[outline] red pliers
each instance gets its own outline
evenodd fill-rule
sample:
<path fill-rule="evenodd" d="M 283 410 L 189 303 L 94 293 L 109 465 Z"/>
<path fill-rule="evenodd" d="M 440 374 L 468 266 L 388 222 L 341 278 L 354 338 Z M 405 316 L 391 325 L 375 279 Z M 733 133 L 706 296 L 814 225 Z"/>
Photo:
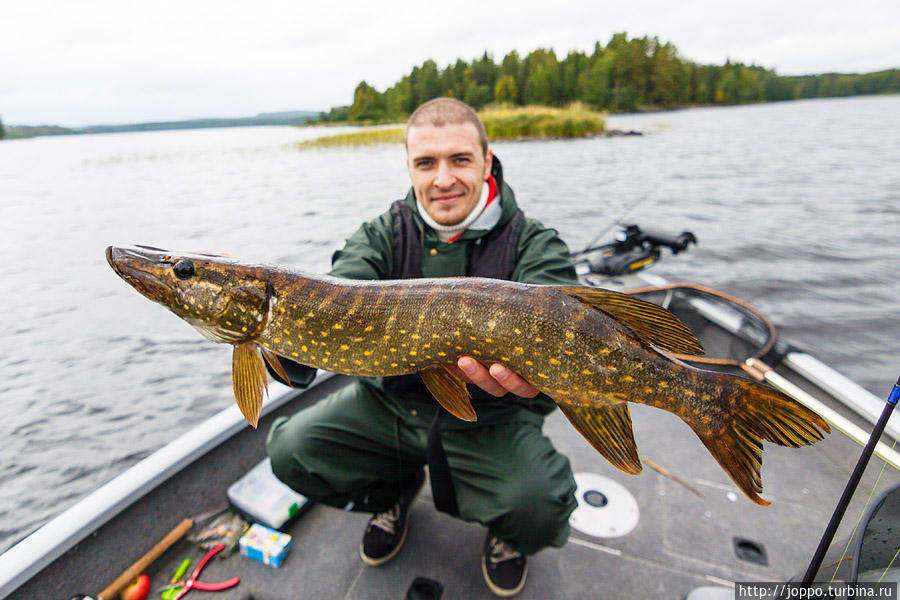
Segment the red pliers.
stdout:
<path fill-rule="evenodd" d="M 174 600 L 179 600 L 192 589 L 208 591 L 220 591 L 237 585 L 240 581 L 240 577 L 235 577 L 219 583 L 208 583 L 197 581 L 197 578 L 205 565 L 213 556 L 224 548 L 226 544 L 219 544 L 210 550 L 203 558 L 192 573 L 190 577 L 184 582 L 182 591 L 176 596 Z"/>

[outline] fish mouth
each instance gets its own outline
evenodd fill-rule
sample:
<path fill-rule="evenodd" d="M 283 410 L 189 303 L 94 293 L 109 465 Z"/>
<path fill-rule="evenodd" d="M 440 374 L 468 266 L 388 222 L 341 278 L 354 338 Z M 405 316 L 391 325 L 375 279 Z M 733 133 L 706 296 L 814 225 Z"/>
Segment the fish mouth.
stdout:
<path fill-rule="evenodd" d="M 105 252 L 107 261 L 116 274 L 145 296 L 156 301 L 165 302 L 172 293 L 168 280 L 167 273 L 174 263 L 171 255 L 168 251 L 148 246 L 135 245 L 127 247 L 108 246 Z"/>

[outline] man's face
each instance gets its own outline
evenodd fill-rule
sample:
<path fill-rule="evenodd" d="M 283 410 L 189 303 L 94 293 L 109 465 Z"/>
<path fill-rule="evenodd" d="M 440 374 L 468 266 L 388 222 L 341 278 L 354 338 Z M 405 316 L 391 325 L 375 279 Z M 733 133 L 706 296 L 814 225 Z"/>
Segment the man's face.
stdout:
<path fill-rule="evenodd" d="M 476 127 L 470 123 L 446 124 L 440 127 L 430 125 L 416 126 L 409 129 L 407 137 L 407 164 L 413 188 L 418 199 L 431 218 L 441 225 L 453 225 L 462 221 L 472 210 L 479 201 L 483 184 L 490 174 L 491 150 L 485 156 L 482 152 Z"/>

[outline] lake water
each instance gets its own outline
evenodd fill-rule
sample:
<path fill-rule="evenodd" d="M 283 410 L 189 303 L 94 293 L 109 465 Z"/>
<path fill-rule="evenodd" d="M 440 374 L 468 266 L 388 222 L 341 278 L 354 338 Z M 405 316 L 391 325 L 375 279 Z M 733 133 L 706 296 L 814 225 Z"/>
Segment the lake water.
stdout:
<path fill-rule="evenodd" d="M 322 133 L 321 129 L 267 127 L 38 138 L 0 143 L 0 214 L 5 232 L 0 237 L 0 409 L 0 550 L 145 456 L 233 402 L 230 381 L 231 349 L 205 341 L 185 323 L 138 295 L 110 271 L 103 254 L 106 245 L 145 244 L 166 248 L 230 253 L 244 259 L 291 265 L 313 272 L 327 271 L 331 254 L 363 221 L 380 213 L 409 187 L 402 146 L 298 151 L 293 143 Z M 644 131 L 646 136 L 494 144 L 524 211 L 559 229 L 572 248 L 582 248 L 618 218 L 667 231 L 693 230 L 700 245 L 674 259 L 667 257 L 654 270 L 667 278 L 703 283 L 745 299 L 773 318 L 785 340 L 800 346 L 884 398 L 900 371 L 900 95 L 703 109 L 610 117 L 610 127 Z"/>

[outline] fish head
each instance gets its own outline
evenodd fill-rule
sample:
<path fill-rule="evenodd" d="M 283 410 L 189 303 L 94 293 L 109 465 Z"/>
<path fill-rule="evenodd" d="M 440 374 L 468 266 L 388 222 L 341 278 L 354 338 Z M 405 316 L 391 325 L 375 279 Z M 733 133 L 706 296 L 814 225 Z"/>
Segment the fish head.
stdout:
<path fill-rule="evenodd" d="M 212 341 L 235 344 L 253 340 L 265 326 L 271 295 L 271 288 L 259 267 L 242 264 L 222 255 L 177 253 L 147 246 L 108 247 L 106 251 L 107 260 L 116 273 L 145 297 L 168 308 Z"/>

